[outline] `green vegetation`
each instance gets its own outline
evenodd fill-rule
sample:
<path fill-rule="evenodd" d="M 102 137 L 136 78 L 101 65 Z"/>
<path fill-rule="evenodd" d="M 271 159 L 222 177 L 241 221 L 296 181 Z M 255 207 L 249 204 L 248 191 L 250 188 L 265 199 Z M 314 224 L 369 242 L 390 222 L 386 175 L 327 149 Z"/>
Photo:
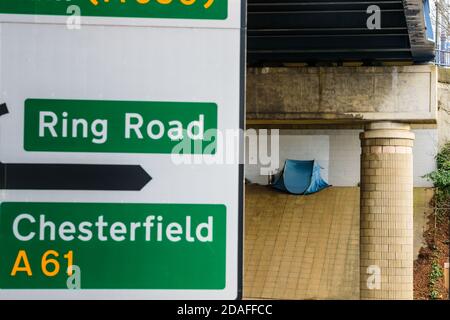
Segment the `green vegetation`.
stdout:
<path fill-rule="evenodd" d="M 437 291 L 436 285 L 437 281 L 438 281 L 443 277 L 444 273 L 442 268 L 437 261 L 437 258 L 434 258 L 434 259 L 431 266 L 431 271 L 429 277 L 430 298 L 431 299 L 436 300 L 434 299 L 439 299 L 442 297 L 438 289 Z"/>
<path fill-rule="evenodd" d="M 448 142 L 439 152 L 436 157 L 437 169 L 425 176 L 428 180 L 432 181 L 435 187 L 434 206 L 434 233 L 433 240 L 430 246 L 433 252 L 433 256 L 431 266 L 431 270 L 429 276 L 429 295 L 430 299 L 441 299 L 442 295 L 439 291 L 437 284 L 444 275 L 443 269 L 439 263 L 440 250 L 436 244 L 436 232 L 438 225 L 449 222 L 450 202 L 450 142 Z"/>
<path fill-rule="evenodd" d="M 433 182 L 436 188 L 435 195 L 435 199 L 436 215 L 440 223 L 443 219 L 447 217 L 450 206 L 450 143 L 447 143 L 440 151 L 436 156 L 437 168 L 436 170 L 424 176 L 429 180 Z"/>

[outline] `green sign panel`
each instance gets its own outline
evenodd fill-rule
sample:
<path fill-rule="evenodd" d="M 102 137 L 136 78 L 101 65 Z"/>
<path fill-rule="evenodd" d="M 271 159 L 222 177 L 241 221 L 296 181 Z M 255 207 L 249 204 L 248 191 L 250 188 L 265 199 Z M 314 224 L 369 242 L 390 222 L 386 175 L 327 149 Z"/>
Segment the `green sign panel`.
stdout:
<path fill-rule="evenodd" d="M 0 0 L 0 13 L 9 14 L 44 15 L 54 15 L 65 16 L 73 14 L 74 7 L 79 9 L 81 16 L 114 17 L 145 18 L 162 18 L 185 19 L 209 19 L 222 20 L 227 18 L 228 10 L 228 0 L 70 0 L 66 1 L 60 0 Z"/>
<path fill-rule="evenodd" d="M 0 205 L 0 289 L 65 289 L 69 288 L 86 289 L 224 289 L 226 277 L 226 208 L 222 205 L 140 204 L 70 203 L 30 203 L 6 202 Z"/>
<path fill-rule="evenodd" d="M 213 103 L 153 102 L 117 101 L 71 100 L 27 99 L 25 103 L 24 147 L 26 151 L 67 152 L 112 152 L 116 153 L 191 154 L 216 154 L 217 116 L 217 105 Z"/>

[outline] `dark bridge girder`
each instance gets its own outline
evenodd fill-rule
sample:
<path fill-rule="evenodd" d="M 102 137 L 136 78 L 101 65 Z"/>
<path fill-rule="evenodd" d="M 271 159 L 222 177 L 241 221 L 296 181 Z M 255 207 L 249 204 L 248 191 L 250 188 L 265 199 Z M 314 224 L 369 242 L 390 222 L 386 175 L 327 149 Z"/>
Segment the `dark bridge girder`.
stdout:
<path fill-rule="evenodd" d="M 363 0 L 359 1 L 339 0 L 248 0 L 248 61 L 250 65 L 257 65 L 294 62 L 343 61 L 403 61 L 424 62 L 432 60 L 434 56 L 434 43 L 427 38 L 422 0 L 379 0 L 371 1 Z M 381 10 L 381 29 L 369 30 L 366 25 L 368 17 L 367 8 L 371 5 L 377 5 Z"/>

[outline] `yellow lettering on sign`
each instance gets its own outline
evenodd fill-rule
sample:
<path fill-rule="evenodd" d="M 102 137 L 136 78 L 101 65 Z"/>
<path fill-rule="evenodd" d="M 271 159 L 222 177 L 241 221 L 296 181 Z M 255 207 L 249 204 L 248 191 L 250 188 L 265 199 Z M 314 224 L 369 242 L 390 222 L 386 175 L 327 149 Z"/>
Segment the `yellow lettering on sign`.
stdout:
<path fill-rule="evenodd" d="M 208 9 L 213 4 L 215 0 L 208 0 L 204 5 L 205 8 Z"/>
<path fill-rule="evenodd" d="M 73 272 L 73 251 L 69 251 L 68 253 L 64 255 L 64 258 L 67 259 L 68 270 L 67 272 L 69 276 L 72 276 Z"/>
<path fill-rule="evenodd" d="M 49 254 L 55 257 L 59 256 L 58 252 L 57 252 L 53 250 L 49 250 L 47 251 L 46 251 L 42 258 L 41 263 L 41 269 L 44 275 L 48 277 L 52 277 L 56 276 L 59 272 L 60 268 L 59 262 L 55 259 L 51 258 L 48 258 Z M 50 264 L 53 265 L 53 271 L 49 271 L 47 266 Z"/>
<path fill-rule="evenodd" d="M 194 4 L 197 0 L 178 0 L 184 5 L 189 6 Z M 213 4 L 216 0 L 206 0 L 206 3 L 203 5 L 205 9 L 209 9 Z M 166 5 L 170 4 L 174 1 L 172 0 L 155 0 L 160 4 Z M 144 5 L 150 3 L 151 0 L 136 0 L 137 3 Z M 88 0 L 95 6 L 99 5 L 99 0 Z M 126 0 L 120 0 L 120 3 L 126 3 Z M 109 0 L 103 0 L 103 2 L 108 3 L 111 1 Z"/>
<path fill-rule="evenodd" d="M 30 266 L 26 252 L 24 250 L 20 250 L 17 257 L 13 268 L 11 272 L 11 276 L 16 276 L 16 273 L 19 272 L 26 272 L 28 276 L 32 276 L 32 272 Z M 20 267 L 21 261 L 23 260 L 24 267 Z"/>
<path fill-rule="evenodd" d="M 182 4 L 189 6 L 190 5 L 194 4 L 196 1 L 197 0 L 180 0 Z"/>

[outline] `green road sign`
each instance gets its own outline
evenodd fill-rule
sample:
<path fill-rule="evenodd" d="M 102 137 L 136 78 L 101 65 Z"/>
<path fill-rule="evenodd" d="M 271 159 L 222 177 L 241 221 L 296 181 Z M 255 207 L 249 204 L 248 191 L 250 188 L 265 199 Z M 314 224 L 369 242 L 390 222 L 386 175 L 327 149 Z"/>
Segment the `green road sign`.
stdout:
<path fill-rule="evenodd" d="M 186 154 L 215 154 L 216 150 L 217 118 L 217 105 L 213 103 L 153 102 L 76 100 L 62 100 L 28 99 L 25 103 L 24 147 L 26 151 L 73 152 L 98 152 L 169 154 L 173 153 Z"/>
<path fill-rule="evenodd" d="M 226 208 L 222 205 L 142 204 L 70 203 L 33 203 L 5 202 L 0 205 L 0 289 L 66 289 L 71 285 L 76 285 L 82 289 L 221 289 L 225 288 L 226 230 Z M 78 274 L 82 280 L 77 283 Z"/>
<path fill-rule="evenodd" d="M 80 9 L 81 16 L 145 18 L 162 18 L 185 19 L 207 19 L 222 20 L 227 18 L 228 12 L 228 0 L 111 0 L 107 1 L 103 0 L 71 0 L 67 1 L 55 0 L 0 0 L 0 13 L 9 14 L 44 15 L 55 15 L 66 16 L 69 14 L 68 9 L 71 6 L 76 6 Z"/>

